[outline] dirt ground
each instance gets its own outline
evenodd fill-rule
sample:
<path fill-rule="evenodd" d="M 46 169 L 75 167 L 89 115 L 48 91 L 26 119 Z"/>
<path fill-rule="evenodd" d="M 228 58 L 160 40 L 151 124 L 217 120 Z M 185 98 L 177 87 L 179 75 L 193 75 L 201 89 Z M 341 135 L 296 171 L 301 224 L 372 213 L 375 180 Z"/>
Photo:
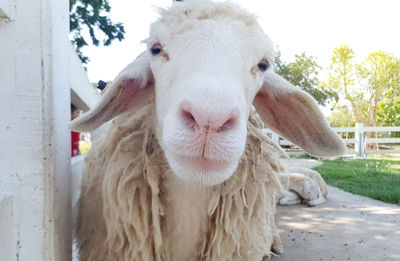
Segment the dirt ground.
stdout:
<path fill-rule="evenodd" d="M 316 207 L 311 208 L 304 205 L 286 206 L 279 206 L 276 220 L 279 232 L 285 248 L 285 252 L 281 256 L 273 257 L 272 261 L 300 261 L 357 260 L 367 261 L 400 260 L 400 206 L 388 204 L 375 200 L 345 192 L 333 187 L 329 187 L 328 202 Z M 312 165 L 319 164 L 315 161 Z"/>

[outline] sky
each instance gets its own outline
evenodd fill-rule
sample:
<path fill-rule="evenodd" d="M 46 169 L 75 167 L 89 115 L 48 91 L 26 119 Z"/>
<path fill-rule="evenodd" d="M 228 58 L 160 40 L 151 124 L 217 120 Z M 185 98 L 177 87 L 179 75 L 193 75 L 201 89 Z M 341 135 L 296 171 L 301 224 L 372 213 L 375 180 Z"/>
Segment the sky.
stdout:
<path fill-rule="evenodd" d="M 318 64 L 325 68 L 330 64 L 330 59 L 333 49 L 343 44 L 350 45 L 354 50 L 357 58 L 360 62 L 371 52 L 382 50 L 400 58 L 400 0 L 394 0 L 274 0 L 232 0 L 258 16 L 260 25 L 273 42 L 275 46 L 279 46 L 284 61 L 289 62 L 294 60 L 294 55 L 304 52 L 317 58 Z M 125 39 L 121 42 L 116 41 L 109 47 L 87 47 L 82 50 L 91 60 L 87 66 L 89 79 L 92 83 L 101 80 L 113 80 L 118 73 L 139 54 L 147 47 L 140 42 L 148 36 L 148 30 L 151 23 L 156 20 L 158 16 L 154 6 L 167 7 L 171 4 L 172 0 L 109 0 L 111 8 L 111 17 L 114 22 L 122 22 L 125 27 Z"/>

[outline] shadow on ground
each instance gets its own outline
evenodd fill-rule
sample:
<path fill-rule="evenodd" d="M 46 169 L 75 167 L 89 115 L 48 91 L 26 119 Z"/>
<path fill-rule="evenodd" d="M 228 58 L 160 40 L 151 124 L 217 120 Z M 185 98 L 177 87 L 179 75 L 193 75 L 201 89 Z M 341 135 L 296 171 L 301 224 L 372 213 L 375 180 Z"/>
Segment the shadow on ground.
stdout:
<path fill-rule="evenodd" d="M 400 206 L 385 203 L 375 200 L 345 192 L 337 188 L 329 187 L 328 203 L 312 208 L 301 205 L 278 207 L 277 222 L 279 232 L 286 251 L 281 256 L 272 258 L 273 261 L 295 261 L 302 260 L 306 261 L 351 260 L 375 261 L 388 260 L 400 260 Z"/>

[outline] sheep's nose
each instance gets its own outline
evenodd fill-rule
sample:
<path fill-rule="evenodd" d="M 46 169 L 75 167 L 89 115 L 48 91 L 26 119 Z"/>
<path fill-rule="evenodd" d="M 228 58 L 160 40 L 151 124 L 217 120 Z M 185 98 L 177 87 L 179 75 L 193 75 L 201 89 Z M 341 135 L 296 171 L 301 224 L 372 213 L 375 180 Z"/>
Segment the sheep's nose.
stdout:
<path fill-rule="evenodd" d="M 211 108 L 206 108 L 202 106 L 196 106 L 189 102 L 182 102 L 180 109 L 181 117 L 183 121 L 189 128 L 196 129 L 205 130 L 218 133 L 229 130 L 235 127 L 237 123 L 239 114 L 237 109 L 228 108 L 224 109 L 219 108 L 214 110 Z"/>

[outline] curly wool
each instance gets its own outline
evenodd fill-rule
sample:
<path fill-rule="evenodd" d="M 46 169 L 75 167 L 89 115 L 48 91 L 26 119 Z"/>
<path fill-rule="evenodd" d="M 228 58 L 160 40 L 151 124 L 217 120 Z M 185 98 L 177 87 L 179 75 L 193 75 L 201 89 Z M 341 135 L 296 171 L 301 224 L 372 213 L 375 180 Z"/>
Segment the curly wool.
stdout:
<path fill-rule="evenodd" d="M 163 233 L 164 208 L 168 207 L 163 204 L 163 177 L 170 169 L 154 133 L 154 103 L 150 102 L 136 113 L 122 115 L 115 120 L 105 139 L 94 146 L 86 158 L 86 168 L 84 172 L 76 232 L 81 260 L 171 260 L 172 253 L 168 253 L 169 237 Z M 246 149 L 238 168 L 231 178 L 219 185 L 212 187 L 212 193 L 208 208 L 208 228 L 205 238 L 201 239 L 202 244 L 197 251 L 199 260 L 230 260 L 234 257 L 245 260 L 257 260 L 264 255 L 269 255 L 276 231 L 274 217 L 277 194 L 281 188 L 276 174 L 284 170 L 278 159 L 280 151 L 261 131 L 263 123 L 254 111 L 248 121 L 248 135 Z"/>

